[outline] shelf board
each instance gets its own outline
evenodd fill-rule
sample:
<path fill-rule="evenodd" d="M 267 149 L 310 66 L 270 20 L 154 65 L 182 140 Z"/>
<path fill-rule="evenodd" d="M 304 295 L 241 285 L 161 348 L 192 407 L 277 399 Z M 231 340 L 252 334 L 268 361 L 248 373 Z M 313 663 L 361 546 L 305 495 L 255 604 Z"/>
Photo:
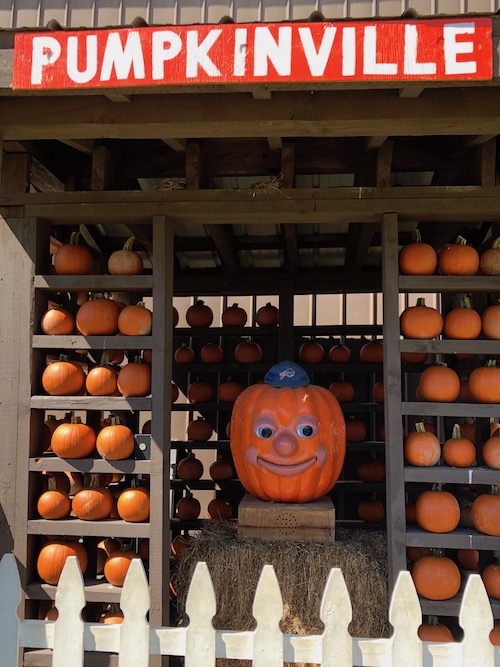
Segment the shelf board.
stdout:
<path fill-rule="evenodd" d="M 203 403 L 174 403 L 171 407 L 172 411 L 189 411 L 205 413 L 206 412 L 231 412 L 233 407 L 234 403 L 223 403 L 209 402 Z"/>
<path fill-rule="evenodd" d="M 406 482 L 472 484 L 498 484 L 500 477 L 500 471 L 485 467 L 458 468 L 442 465 L 425 467 L 405 466 L 404 471 L 404 479 Z"/>
<path fill-rule="evenodd" d="M 106 410 L 113 411 L 120 410 L 143 411 L 150 411 L 152 401 L 151 396 L 143 397 L 112 397 L 90 396 L 51 396 L 37 395 L 32 397 L 30 405 L 32 409 L 77 410 Z"/>
<path fill-rule="evenodd" d="M 500 537 L 485 535 L 469 528 L 458 528 L 452 532 L 448 533 L 431 533 L 423 530 L 413 525 L 407 527 L 406 536 L 406 546 L 421 546 L 433 548 L 439 548 L 491 550 L 493 551 L 500 549 Z"/>
<path fill-rule="evenodd" d="M 96 473 L 110 473 L 117 472 L 125 474 L 150 474 L 151 470 L 151 460 L 144 460 L 126 459 L 118 461 L 107 461 L 103 459 L 95 459 L 91 458 L 79 459 L 63 459 L 53 455 L 48 455 L 29 459 L 29 468 L 30 472 L 40 472 L 44 471 L 57 472 L 63 472 L 68 471 L 73 472 Z"/>
<path fill-rule="evenodd" d="M 277 335 L 279 326 L 267 327 L 252 326 L 238 327 L 214 327 L 175 327 L 173 331 L 174 340 L 177 337 L 187 338 L 192 337 L 213 337 L 235 338 L 261 336 Z"/>
<path fill-rule="evenodd" d="M 241 487 L 241 483 L 239 479 L 231 478 L 232 479 L 216 481 L 209 479 L 205 479 L 189 481 L 186 481 L 179 479 L 170 480 L 170 488 L 174 490 L 179 490 L 188 489 L 192 491 L 201 490 L 223 490 L 229 486 L 236 486 Z"/>
<path fill-rule="evenodd" d="M 441 339 L 437 340 L 421 339 L 404 339 L 400 341 L 400 350 L 403 352 L 423 352 L 433 354 L 445 354 L 468 353 L 490 355 L 499 355 L 499 342 L 496 340 L 486 340 L 482 339 L 468 340 L 459 340 Z"/>
<path fill-rule="evenodd" d="M 58 520 L 46 520 L 42 519 L 28 520 L 27 525 L 27 534 L 42 535 L 95 536 L 100 537 L 107 536 L 116 538 L 120 537 L 131 538 L 141 538 L 150 536 L 150 522 L 136 523 L 126 522 L 120 519 L 105 519 L 97 521 L 86 521 L 70 517 L 70 518 Z"/>
<path fill-rule="evenodd" d="M 171 448 L 174 449 L 197 450 L 218 450 L 222 449 L 227 450 L 231 449 L 229 440 L 198 441 L 187 441 L 173 440 L 171 443 Z"/>
<path fill-rule="evenodd" d="M 368 451 L 366 452 L 374 451 L 381 452 L 385 451 L 385 442 L 381 441 L 364 441 L 360 442 L 347 442 L 346 447 L 346 452 L 361 452 Z"/>
<path fill-rule="evenodd" d="M 118 349 L 133 350 L 152 349 L 152 336 L 125 336 L 121 335 L 109 336 L 92 336 L 70 335 L 66 336 L 60 335 L 33 335 L 33 347 L 37 349 L 76 349 L 95 350 Z"/>
<path fill-rule="evenodd" d="M 500 292 L 499 288 L 498 277 L 492 276 L 442 276 L 438 275 L 426 276 L 417 276 L 399 275 L 399 289 L 403 292 L 414 292 L 431 293 L 454 292 L 463 293 L 474 292 Z"/>
<path fill-rule="evenodd" d="M 148 294 L 152 293 L 153 285 L 153 275 L 148 275 L 126 276 L 104 275 L 78 275 L 74 276 L 62 275 L 36 275 L 34 279 L 34 285 L 35 289 L 61 292 L 82 291 L 109 292 L 139 292 L 144 294 Z"/>
<path fill-rule="evenodd" d="M 409 415 L 434 416 L 441 416 L 445 417 L 449 416 L 456 417 L 462 416 L 473 417 L 498 417 L 499 407 L 496 403 L 489 404 L 469 403 L 435 403 L 423 402 L 402 402 L 402 415 Z"/>
<path fill-rule="evenodd" d="M 174 364 L 176 371 L 184 370 L 190 373 L 200 374 L 217 373 L 231 375 L 249 373 L 261 373 L 265 374 L 273 364 L 272 362 L 255 364 L 241 364 L 236 362 L 208 364 L 195 362 L 188 364 Z M 350 362 L 342 364 L 338 363 L 332 363 L 327 359 L 321 363 L 300 363 L 301 367 L 310 374 L 317 373 L 315 374 L 350 373 L 382 373 L 383 369 L 383 364 L 366 364 L 359 362 Z"/>
<path fill-rule="evenodd" d="M 98 602 L 119 603 L 123 589 L 122 587 L 113 586 L 106 581 L 100 580 L 84 579 L 85 598 L 87 602 Z M 54 600 L 56 594 L 57 586 L 52 585 L 40 582 L 34 582 L 26 586 L 26 594 L 29 599 L 42 600 Z"/>
<path fill-rule="evenodd" d="M 462 592 L 456 596 L 448 600 L 438 601 L 429 600 L 420 596 L 419 598 L 420 605 L 423 615 L 449 616 L 453 616 L 458 617 L 462 600 Z M 489 599 L 494 618 L 500 618 L 500 601 L 491 599 Z"/>

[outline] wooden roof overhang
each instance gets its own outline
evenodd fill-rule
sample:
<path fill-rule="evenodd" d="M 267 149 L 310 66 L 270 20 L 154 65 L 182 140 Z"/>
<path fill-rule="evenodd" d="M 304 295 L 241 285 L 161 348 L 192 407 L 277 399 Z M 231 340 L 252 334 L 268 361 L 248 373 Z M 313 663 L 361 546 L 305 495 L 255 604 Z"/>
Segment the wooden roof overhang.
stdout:
<path fill-rule="evenodd" d="M 380 282 L 366 260 L 372 250 L 381 250 L 380 223 L 385 213 L 396 213 L 408 232 L 418 224 L 425 239 L 438 247 L 452 239 L 463 222 L 476 245 L 487 245 L 498 230 L 500 189 L 497 185 L 497 137 L 500 132 L 499 17 L 493 17 L 493 79 L 485 82 L 399 82 L 170 87 L 49 92 L 17 92 L 10 89 L 13 32 L 0 32 L 0 141 L 3 145 L 4 173 L 0 194 L 0 214 L 29 215 L 64 224 L 94 222 L 124 224 L 137 235 L 145 251 L 151 250 L 151 215 L 161 215 L 176 229 L 176 292 L 187 293 L 202 275 L 215 286 L 244 284 L 250 274 L 267 276 L 290 275 L 301 281 L 305 292 L 320 275 L 335 273 L 362 289 Z M 243 252 L 275 252 L 280 261 L 250 271 L 240 260 Z M 9 185 L 11 165 L 28 169 L 31 192 L 24 193 Z M 184 179 L 187 190 L 141 190 L 141 180 L 158 182 L 163 179 Z M 202 268 L 192 269 L 182 257 L 190 252 L 205 253 L 213 259 Z M 333 178 L 334 187 L 297 187 L 298 179 Z M 104 248 L 115 247 L 121 240 L 107 235 L 93 240 Z M 342 251 L 340 261 L 322 263 L 320 251 L 333 252 Z M 350 174 L 351 187 L 338 187 L 334 177 Z M 249 178 L 269 182 L 269 187 L 248 187 Z M 409 187 L 395 181 L 394 173 L 408 175 Z M 303 255 L 311 250 L 315 260 L 304 266 Z M 418 174 L 428 173 L 427 185 L 419 185 Z"/>

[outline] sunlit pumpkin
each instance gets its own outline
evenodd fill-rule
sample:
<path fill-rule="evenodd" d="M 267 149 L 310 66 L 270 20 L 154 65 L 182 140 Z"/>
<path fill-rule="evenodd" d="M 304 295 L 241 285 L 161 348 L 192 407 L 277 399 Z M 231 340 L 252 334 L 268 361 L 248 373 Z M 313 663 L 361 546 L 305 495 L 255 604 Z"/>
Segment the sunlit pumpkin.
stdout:
<path fill-rule="evenodd" d="M 113 506 L 113 497 L 111 491 L 107 488 L 100 485 L 100 481 L 97 475 L 93 475 L 91 479 L 90 485 L 83 488 L 74 496 L 72 504 L 72 510 L 76 517 L 82 520 L 94 521 L 99 520 L 109 517 Z"/>
<path fill-rule="evenodd" d="M 449 558 L 441 555 L 440 551 L 431 551 L 430 555 L 423 556 L 414 563 L 411 572 L 412 577 L 418 594 L 428 599 L 435 600 L 446 600 L 451 598 L 458 593 L 461 583 L 461 579 L 459 570 L 456 564 Z"/>
<path fill-rule="evenodd" d="M 111 396 L 116 392 L 117 386 L 117 374 L 115 369 L 109 365 L 109 358 L 107 354 L 103 352 L 99 365 L 91 369 L 88 374 L 86 380 L 86 388 L 89 394 L 93 396 Z"/>
<path fill-rule="evenodd" d="M 135 551 L 118 551 L 111 554 L 106 560 L 104 567 L 104 575 L 108 582 L 114 586 L 123 586 L 125 581 L 126 576 L 132 560 L 140 557 Z"/>
<path fill-rule="evenodd" d="M 496 360 L 489 360 L 486 366 L 476 368 L 472 372 L 469 378 L 469 389 L 473 399 L 479 403 L 490 403 L 488 404 L 500 403 L 500 367 L 496 368 Z"/>
<path fill-rule="evenodd" d="M 84 545 L 75 540 L 63 541 L 65 540 L 54 539 L 45 544 L 40 551 L 37 560 L 37 570 L 41 579 L 47 583 L 53 585 L 57 585 L 66 561 L 69 556 L 76 556 L 78 561 L 81 572 L 84 574 L 88 564 L 88 557 Z"/>
<path fill-rule="evenodd" d="M 118 329 L 123 335 L 136 336 L 148 335 L 151 333 L 153 316 L 152 312 L 146 307 L 144 302 L 140 302 L 135 305 L 126 306 L 119 314 L 117 322 Z"/>
<path fill-rule="evenodd" d="M 93 453 L 96 440 L 96 436 L 94 430 L 88 425 L 81 423 L 81 418 L 77 416 L 71 418 L 71 423 L 65 423 L 61 424 L 54 430 L 51 440 L 51 446 L 54 453 L 61 458 L 71 459 L 88 457 Z"/>
<path fill-rule="evenodd" d="M 454 638 L 452 632 L 446 625 L 439 623 L 437 617 L 433 616 L 429 616 L 428 621 L 419 626 L 418 631 L 418 635 L 421 641 L 430 642 L 454 642 Z"/>
<path fill-rule="evenodd" d="M 66 309 L 59 307 L 53 307 L 45 312 L 41 319 L 41 328 L 44 334 L 51 335 L 68 335 L 74 333 L 75 324 L 75 320 L 72 314 Z"/>
<path fill-rule="evenodd" d="M 432 275 L 436 269 L 437 263 L 437 253 L 431 245 L 422 242 L 420 232 L 417 228 L 414 233 L 414 242 L 404 245 L 399 254 L 399 269 L 401 274 L 410 275 Z"/>
<path fill-rule="evenodd" d="M 500 340 L 500 304 L 493 304 L 486 308 L 481 316 L 482 324 L 482 332 L 485 338 L 492 340 Z"/>
<path fill-rule="evenodd" d="M 264 383 L 250 386 L 236 400 L 232 413 L 230 437 L 231 450 L 238 476 L 245 489 L 253 495 L 264 500 L 303 503 L 319 498 L 331 490 L 338 478 L 344 461 L 346 445 L 345 422 L 339 403 L 325 388 L 309 384 L 309 378 L 301 367 L 291 362 L 283 362 L 272 367 L 265 377 Z"/>
<path fill-rule="evenodd" d="M 42 373 L 42 385 L 45 391 L 51 396 L 70 395 L 75 395 L 80 393 L 84 389 L 86 377 L 81 366 L 77 362 L 69 361 L 67 356 L 61 354 L 59 360 L 49 364 Z"/>
<path fill-rule="evenodd" d="M 78 310 L 76 316 L 76 327 L 79 333 L 84 336 L 100 335 L 104 336 L 116 334 L 118 329 L 118 319 L 120 312 L 120 308 L 116 301 L 107 298 L 103 298 L 102 295 L 95 295 L 92 299 L 82 304 Z"/>
<path fill-rule="evenodd" d="M 141 256 L 132 249 L 136 238 L 132 236 L 124 244 L 123 249 L 115 251 L 112 253 L 108 260 L 108 270 L 111 275 L 140 275 L 143 271 L 143 262 Z"/>
<path fill-rule="evenodd" d="M 135 441 L 133 432 L 128 426 L 121 424 L 119 418 L 112 418 L 110 425 L 104 427 L 97 436 L 96 443 L 97 450 L 103 458 L 110 461 L 127 459 L 132 456 L 135 446 Z"/>
<path fill-rule="evenodd" d="M 90 250 L 86 247 L 78 244 L 80 235 L 78 232 L 72 232 L 69 243 L 59 247 L 54 257 L 54 269 L 56 274 L 61 275 L 88 275 L 92 273 L 93 263 L 93 258 Z"/>
<path fill-rule="evenodd" d="M 120 517 L 125 521 L 135 523 L 148 521 L 150 513 L 150 494 L 148 489 L 138 486 L 126 489 L 120 493 L 117 502 L 117 511 Z"/>
<path fill-rule="evenodd" d="M 457 500 L 453 494 L 447 491 L 443 491 L 441 484 L 435 484 L 431 490 L 423 491 L 418 497 L 415 504 L 416 516 L 416 520 L 419 527 L 423 530 L 434 533 L 445 533 L 453 531 L 458 525 L 460 520 L 460 508 Z"/>

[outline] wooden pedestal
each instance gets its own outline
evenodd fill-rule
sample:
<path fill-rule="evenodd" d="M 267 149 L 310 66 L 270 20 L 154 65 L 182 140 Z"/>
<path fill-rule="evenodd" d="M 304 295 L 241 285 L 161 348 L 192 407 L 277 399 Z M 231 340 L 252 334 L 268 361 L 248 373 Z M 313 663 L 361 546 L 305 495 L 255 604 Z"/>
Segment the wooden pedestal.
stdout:
<path fill-rule="evenodd" d="M 335 511 L 331 498 L 326 496 L 306 504 L 282 503 L 274 503 L 261 500 L 247 493 L 239 504 L 238 513 L 238 538 L 256 538 L 268 540 L 277 540 L 308 541 L 331 544 L 335 542 Z"/>

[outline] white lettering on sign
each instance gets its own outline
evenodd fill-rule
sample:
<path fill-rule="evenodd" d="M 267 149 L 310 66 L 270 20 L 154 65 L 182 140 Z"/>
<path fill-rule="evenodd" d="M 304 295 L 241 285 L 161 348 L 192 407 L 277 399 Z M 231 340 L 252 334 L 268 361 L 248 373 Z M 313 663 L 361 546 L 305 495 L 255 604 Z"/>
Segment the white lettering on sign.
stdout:
<path fill-rule="evenodd" d="M 145 67 L 139 32 L 135 31 L 128 34 L 126 42 L 123 47 L 119 32 L 114 32 L 110 33 L 107 40 L 103 59 L 101 73 L 100 77 L 101 81 L 109 81 L 114 70 L 118 80 L 125 80 L 130 77 L 130 72 L 133 69 L 135 79 L 145 79 Z"/>
<path fill-rule="evenodd" d="M 78 63 L 79 41 L 77 37 L 69 37 L 67 44 L 67 70 L 69 78 L 76 83 L 86 83 L 90 81 L 96 76 L 98 64 L 97 59 L 97 35 L 87 35 L 85 42 L 85 46 L 86 64 L 83 70 L 78 69 Z"/>
<path fill-rule="evenodd" d="M 237 28 L 235 31 L 234 60 L 233 72 L 234 76 L 244 76 L 246 72 L 246 60 L 248 49 L 247 45 L 248 35 L 248 30 L 245 28 Z"/>
<path fill-rule="evenodd" d="M 221 73 L 209 56 L 208 52 L 213 46 L 223 31 L 219 29 L 217 30 L 211 30 L 202 42 L 198 43 L 198 30 L 189 30 L 187 34 L 187 50 L 186 73 L 186 78 L 194 78 L 198 76 L 198 69 L 199 65 L 210 77 L 221 77 Z"/>
<path fill-rule="evenodd" d="M 264 77 L 268 75 L 268 62 L 270 61 L 280 76 L 289 76 L 291 72 L 292 40 L 292 27 L 280 27 L 278 30 L 278 39 L 277 43 L 268 27 L 256 27 L 255 32 L 254 57 L 254 76 Z"/>
<path fill-rule="evenodd" d="M 353 27 L 344 27 L 342 33 L 342 75 L 346 77 L 354 76 L 356 72 L 356 29 Z"/>
<path fill-rule="evenodd" d="M 61 55 L 61 45 L 55 38 L 47 36 L 33 37 L 32 50 L 32 59 L 31 82 L 34 85 L 42 83 L 43 77 L 43 71 L 46 66 L 54 64 Z"/>
<path fill-rule="evenodd" d="M 178 56 L 182 48 L 182 40 L 178 34 L 171 30 L 162 30 L 153 33 L 152 38 L 152 78 L 155 80 L 161 80 L 165 78 L 165 62 L 173 59 Z"/>
<path fill-rule="evenodd" d="M 364 49 L 363 72 L 368 75 L 396 75 L 398 71 L 398 67 L 397 63 L 387 63 L 377 62 L 377 26 L 367 26 L 364 31 Z"/>
<path fill-rule="evenodd" d="M 311 75 L 318 77 L 323 75 L 330 57 L 337 30 L 337 27 L 326 27 L 318 51 L 316 48 L 311 32 L 310 28 L 299 28 L 298 31 L 301 42 L 307 61 Z"/>
<path fill-rule="evenodd" d="M 431 61 L 423 63 L 417 61 L 418 37 L 417 25 L 405 25 L 405 38 L 404 61 L 404 73 L 412 75 L 432 75 L 436 73 L 437 69 L 436 63 Z"/>
<path fill-rule="evenodd" d="M 477 63 L 475 59 L 457 61 L 457 55 L 474 53 L 474 45 L 472 41 L 461 41 L 457 42 L 457 37 L 461 35 L 475 34 L 475 27 L 473 23 L 450 23 L 443 26 L 444 46 L 444 52 L 445 70 L 446 74 L 474 74 L 477 70 Z"/>

